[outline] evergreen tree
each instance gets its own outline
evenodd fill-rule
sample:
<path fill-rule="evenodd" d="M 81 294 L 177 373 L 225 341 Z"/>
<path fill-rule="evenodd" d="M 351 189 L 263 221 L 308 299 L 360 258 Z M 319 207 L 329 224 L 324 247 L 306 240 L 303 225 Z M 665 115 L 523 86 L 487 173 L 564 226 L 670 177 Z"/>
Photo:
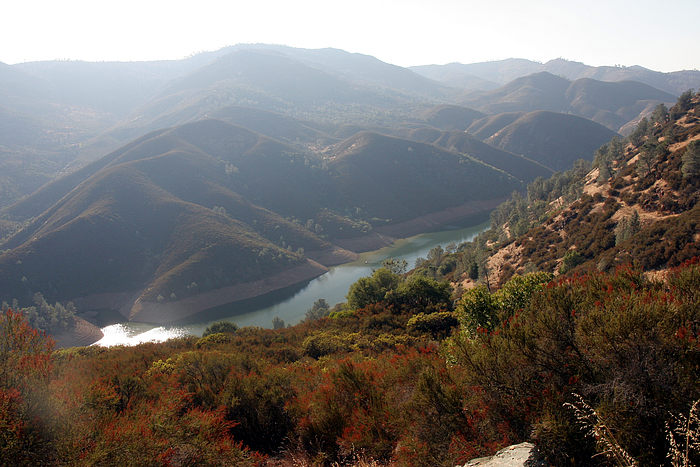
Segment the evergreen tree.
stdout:
<path fill-rule="evenodd" d="M 696 140 L 689 143 L 683 156 L 682 159 L 681 171 L 685 179 L 700 174 L 700 141 Z"/>
<path fill-rule="evenodd" d="M 616 236 L 615 241 L 616 245 L 618 245 L 631 237 L 640 230 L 640 221 L 638 212 L 634 210 L 631 216 L 621 219 L 617 226 L 615 230 L 615 234 Z"/>

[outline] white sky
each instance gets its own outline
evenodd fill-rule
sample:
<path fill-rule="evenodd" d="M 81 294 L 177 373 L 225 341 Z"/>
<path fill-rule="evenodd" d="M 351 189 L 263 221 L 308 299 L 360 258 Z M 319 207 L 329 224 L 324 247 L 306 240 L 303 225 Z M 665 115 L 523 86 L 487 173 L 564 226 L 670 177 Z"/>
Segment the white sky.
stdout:
<path fill-rule="evenodd" d="M 25 61 L 63 59 L 97 61 L 126 60 L 179 59 L 199 51 L 212 50 L 238 43 L 272 43 L 309 48 L 333 47 L 372 55 L 384 61 L 402 66 L 459 61 L 465 63 L 517 57 L 540 61 L 561 57 L 594 65 L 639 65 L 662 71 L 700 68 L 700 0 L 352 0 L 250 0 L 246 1 L 186 0 L 0 0 L 0 61 L 11 64 Z"/>

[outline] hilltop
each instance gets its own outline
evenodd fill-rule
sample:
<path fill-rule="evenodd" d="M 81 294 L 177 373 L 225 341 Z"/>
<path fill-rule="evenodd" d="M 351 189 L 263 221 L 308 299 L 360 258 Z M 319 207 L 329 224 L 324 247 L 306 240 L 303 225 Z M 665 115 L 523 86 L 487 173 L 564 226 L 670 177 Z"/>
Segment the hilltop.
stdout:
<path fill-rule="evenodd" d="M 512 58 L 503 60 L 467 64 L 455 63 L 444 65 L 429 65 L 409 67 L 416 73 L 445 84 L 468 89 L 488 90 L 523 76 L 541 72 L 546 72 L 572 80 L 587 78 L 608 82 L 629 81 L 640 82 L 678 96 L 687 89 L 700 87 L 700 70 L 687 70 L 664 73 L 637 66 L 592 66 L 582 63 L 559 58 L 542 63 L 524 59 Z"/>
<path fill-rule="evenodd" d="M 540 110 L 569 113 L 590 119 L 618 132 L 631 122 L 636 121 L 660 103 L 671 104 L 676 96 L 641 83 L 629 81 L 605 82 L 587 78 L 571 81 L 544 71 L 515 79 L 501 87 L 488 91 L 468 93 L 460 100 L 462 104 L 489 114 L 520 112 L 528 112 Z"/>

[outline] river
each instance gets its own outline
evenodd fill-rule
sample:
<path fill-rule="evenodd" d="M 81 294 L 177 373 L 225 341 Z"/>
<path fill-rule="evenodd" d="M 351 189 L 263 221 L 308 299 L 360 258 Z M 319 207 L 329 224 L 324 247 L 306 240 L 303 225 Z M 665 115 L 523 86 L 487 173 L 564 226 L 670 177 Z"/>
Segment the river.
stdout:
<path fill-rule="evenodd" d="M 121 345 L 133 345 L 144 342 L 166 340 L 170 338 L 188 335 L 200 336 L 209 325 L 216 321 L 232 321 L 240 327 L 249 326 L 272 327 L 272 319 L 277 316 L 287 324 L 295 324 L 303 320 L 306 312 L 318 298 L 323 298 L 331 305 L 345 301 L 345 296 L 351 284 L 361 277 L 370 275 L 387 258 L 405 259 L 411 269 L 419 257 L 425 258 L 430 250 L 439 245 L 444 247 L 452 243 L 458 244 L 473 239 L 476 235 L 489 227 L 489 222 L 476 225 L 428 233 L 396 241 L 393 245 L 371 252 L 363 253 L 357 261 L 340 265 L 332 268 L 326 273 L 306 283 L 285 289 L 260 297 L 219 307 L 194 316 L 191 321 L 169 326 L 162 326 L 132 322 L 115 324 L 101 328 L 105 336 L 95 344 L 104 346 Z"/>

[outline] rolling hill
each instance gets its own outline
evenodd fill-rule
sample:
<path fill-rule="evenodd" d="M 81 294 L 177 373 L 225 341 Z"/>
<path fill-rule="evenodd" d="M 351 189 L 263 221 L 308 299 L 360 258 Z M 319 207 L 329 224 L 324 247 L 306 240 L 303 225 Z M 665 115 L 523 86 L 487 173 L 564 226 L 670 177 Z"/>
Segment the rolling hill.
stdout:
<path fill-rule="evenodd" d="M 202 310 L 285 287 L 323 273 L 325 266 L 353 259 L 353 254 L 333 244 L 337 241 L 365 236 L 375 230 L 446 210 L 453 221 L 488 210 L 499 199 L 523 185 L 517 179 L 478 160 L 426 144 L 364 132 L 335 145 L 323 156 L 221 121 L 209 119 L 151 133 L 75 173 L 57 181 L 8 211 L 18 219 L 31 219 L 28 225 L 1 245 L 5 251 L 0 257 L 0 289 L 4 294 L 27 295 L 40 290 L 50 300 L 75 300 L 84 307 L 118 309 L 126 318 L 156 322 L 172 321 Z"/>
<path fill-rule="evenodd" d="M 587 118 L 606 126 L 616 132 L 650 112 L 658 103 L 672 103 L 676 98 L 672 95 L 641 83 L 628 81 L 620 82 L 603 82 L 588 78 L 579 79 L 573 82 L 547 72 L 541 72 L 519 78 L 495 90 L 468 94 L 462 100 L 462 104 L 482 111 L 489 114 L 496 114 L 510 112 L 528 112 L 536 110 L 546 110 L 554 112 L 570 113 Z"/>
<path fill-rule="evenodd" d="M 468 64 L 454 63 L 443 65 L 430 65 L 409 67 L 413 71 L 426 77 L 445 84 L 466 89 L 478 89 L 487 90 L 488 86 L 474 87 L 468 85 L 476 80 L 483 80 L 501 85 L 523 76 L 544 71 L 572 80 L 584 78 L 613 82 L 624 81 L 638 81 L 676 96 L 689 89 L 700 87 L 700 70 L 687 70 L 665 73 L 652 70 L 639 66 L 592 66 L 577 62 L 559 58 L 543 63 L 522 59 L 512 59 Z"/>
<path fill-rule="evenodd" d="M 535 111 L 523 115 L 488 138 L 486 142 L 500 148 L 516 154 L 521 154 L 555 171 L 569 170 L 577 159 L 590 159 L 594 151 L 616 134 L 600 124 L 577 116 L 545 111 Z"/>

